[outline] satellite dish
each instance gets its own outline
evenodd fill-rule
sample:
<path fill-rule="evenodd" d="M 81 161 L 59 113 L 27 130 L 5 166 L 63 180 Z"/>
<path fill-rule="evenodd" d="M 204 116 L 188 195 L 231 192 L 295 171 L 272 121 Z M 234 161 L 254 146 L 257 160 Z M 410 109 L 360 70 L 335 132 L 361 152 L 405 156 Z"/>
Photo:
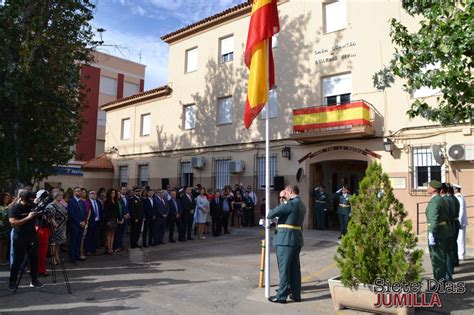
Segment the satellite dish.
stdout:
<path fill-rule="evenodd" d="M 299 183 L 303 175 L 303 169 L 301 168 L 299 168 L 296 174 L 297 183 L 298 181 Z"/>
<path fill-rule="evenodd" d="M 441 145 L 432 145 L 431 148 L 432 154 L 434 159 L 439 165 L 443 165 L 444 163 L 444 157 L 442 147 Z"/>
<path fill-rule="evenodd" d="M 458 160 L 463 158 L 465 154 L 465 150 L 463 145 L 456 144 L 449 147 L 448 154 L 450 158 L 454 160 Z"/>

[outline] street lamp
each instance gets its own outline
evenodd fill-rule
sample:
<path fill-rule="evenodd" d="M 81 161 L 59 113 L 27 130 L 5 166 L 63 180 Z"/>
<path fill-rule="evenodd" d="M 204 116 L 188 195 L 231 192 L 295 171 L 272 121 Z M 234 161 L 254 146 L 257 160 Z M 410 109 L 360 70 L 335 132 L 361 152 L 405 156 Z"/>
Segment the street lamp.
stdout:
<path fill-rule="evenodd" d="M 282 149 L 282 157 L 287 158 L 289 160 L 291 160 L 291 148 L 286 146 Z"/>
<path fill-rule="evenodd" d="M 384 151 L 387 152 L 388 152 L 392 153 L 394 146 L 394 144 L 392 140 L 388 138 L 384 138 L 383 143 L 384 147 Z"/>

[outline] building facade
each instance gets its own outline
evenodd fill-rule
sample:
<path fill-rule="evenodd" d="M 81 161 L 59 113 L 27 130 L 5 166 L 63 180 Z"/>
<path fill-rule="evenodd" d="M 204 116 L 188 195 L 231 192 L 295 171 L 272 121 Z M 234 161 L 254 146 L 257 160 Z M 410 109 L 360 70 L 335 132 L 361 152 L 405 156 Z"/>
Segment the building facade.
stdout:
<path fill-rule="evenodd" d="M 75 156 L 66 166 L 61 166 L 57 167 L 57 176 L 50 176 L 44 183 L 53 187 L 62 187 L 66 188 L 83 185 L 83 172 L 81 168 L 86 162 L 104 153 L 105 142 L 106 114 L 100 107 L 102 105 L 118 99 L 142 92 L 144 88 L 145 65 L 134 62 L 100 52 L 94 51 L 94 61 L 90 64 L 81 66 L 81 82 L 84 88 L 83 92 L 85 95 L 85 106 L 83 112 L 83 124 L 82 131 L 74 148 Z"/>
<path fill-rule="evenodd" d="M 409 93 L 403 90 L 401 81 L 383 92 L 374 88 L 371 76 L 389 62 L 394 51 L 389 35 L 389 20 L 394 17 L 415 30 L 417 21 L 404 13 L 400 1 L 316 1 L 292 0 L 279 2 L 281 30 L 273 42 L 277 87 L 271 91 L 269 106 L 271 121 L 271 175 L 273 188 L 271 206 L 276 204 L 277 191 L 282 184 L 299 184 L 302 198 L 309 210 L 305 226 L 313 229 L 315 222 L 312 195 L 313 188 L 324 184 L 331 195 L 344 184 L 356 193 L 368 163 L 379 160 L 390 177 L 397 197 L 404 204 L 420 233 L 426 230 L 424 212 L 429 198 L 426 194 L 427 183 L 433 179 L 463 185 L 468 205 L 473 205 L 474 150 L 471 124 L 442 127 L 419 118 L 411 120 L 405 114 L 416 97 L 426 97 L 435 103 L 437 92 L 427 88 Z M 243 59 L 251 8 L 250 4 L 242 4 L 161 37 L 169 46 L 168 85 L 103 105 L 102 109 L 107 113 L 106 149 L 114 165 L 114 172 L 110 179 L 110 185 L 163 187 L 168 184 L 180 186 L 200 184 L 213 189 L 220 189 L 227 184 L 252 185 L 262 199 L 264 192 L 264 113 L 246 130 L 243 121 L 248 73 Z M 87 184 L 93 186 L 97 176 L 91 173 Z M 335 217 L 329 220 L 338 225 Z"/>

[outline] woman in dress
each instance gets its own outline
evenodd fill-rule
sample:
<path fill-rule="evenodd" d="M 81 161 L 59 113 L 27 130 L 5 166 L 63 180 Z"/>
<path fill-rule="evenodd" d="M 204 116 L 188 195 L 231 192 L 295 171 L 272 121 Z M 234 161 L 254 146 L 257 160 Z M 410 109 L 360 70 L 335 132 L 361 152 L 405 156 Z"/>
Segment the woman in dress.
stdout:
<path fill-rule="evenodd" d="M 9 241 L 11 228 L 9 223 L 8 212 L 8 206 L 11 202 L 11 195 L 8 193 L 0 193 L 0 269 L 3 264 L 3 262 L 6 256 L 6 251 L 9 245 Z"/>
<path fill-rule="evenodd" d="M 206 192 L 205 188 L 201 188 L 200 190 L 200 194 L 196 197 L 196 204 L 197 214 L 196 223 L 198 227 L 198 235 L 200 239 L 205 239 L 204 232 L 205 227 L 207 220 L 207 214 L 209 211 L 209 201 L 208 201 Z"/>
<path fill-rule="evenodd" d="M 236 190 L 234 199 L 233 204 L 234 213 L 236 221 L 236 225 L 239 229 L 241 227 L 243 215 L 243 199 L 240 190 Z"/>
<path fill-rule="evenodd" d="M 113 248 L 114 234 L 116 230 L 119 210 L 117 190 L 113 189 L 109 189 L 106 194 L 106 198 L 104 204 L 105 229 L 106 233 L 106 237 L 105 254 L 113 254 Z"/>
<path fill-rule="evenodd" d="M 53 226 L 52 233 L 50 237 L 51 252 L 52 258 L 52 262 L 56 265 L 60 263 L 60 259 L 59 254 L 60 250 L 60 246 L 66 242 L 66 236 L 68 213 L 65 206 L 63 205 L 64 195 L 63 191 L 59 190 L 53 192 L 52 196 L 54 201 L 45 208 L 52 214 L 53 220 Z"/>

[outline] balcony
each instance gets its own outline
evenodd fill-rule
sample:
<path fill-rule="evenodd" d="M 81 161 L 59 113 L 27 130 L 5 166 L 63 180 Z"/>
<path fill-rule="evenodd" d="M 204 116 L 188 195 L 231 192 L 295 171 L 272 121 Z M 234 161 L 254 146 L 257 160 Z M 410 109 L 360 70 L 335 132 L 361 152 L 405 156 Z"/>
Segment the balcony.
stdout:
<path fill-rule="evenodd" d="M 305 142 L 313 142 L 333 140 L 361 138 L 374 136 L 375 132 L 373 125 L 375 118 L 375 112 L 371 104 L 362 100 L 340 105 L 312 107 L 293 110 L 293 133 L 290 137 L 296 141 Z"/>

